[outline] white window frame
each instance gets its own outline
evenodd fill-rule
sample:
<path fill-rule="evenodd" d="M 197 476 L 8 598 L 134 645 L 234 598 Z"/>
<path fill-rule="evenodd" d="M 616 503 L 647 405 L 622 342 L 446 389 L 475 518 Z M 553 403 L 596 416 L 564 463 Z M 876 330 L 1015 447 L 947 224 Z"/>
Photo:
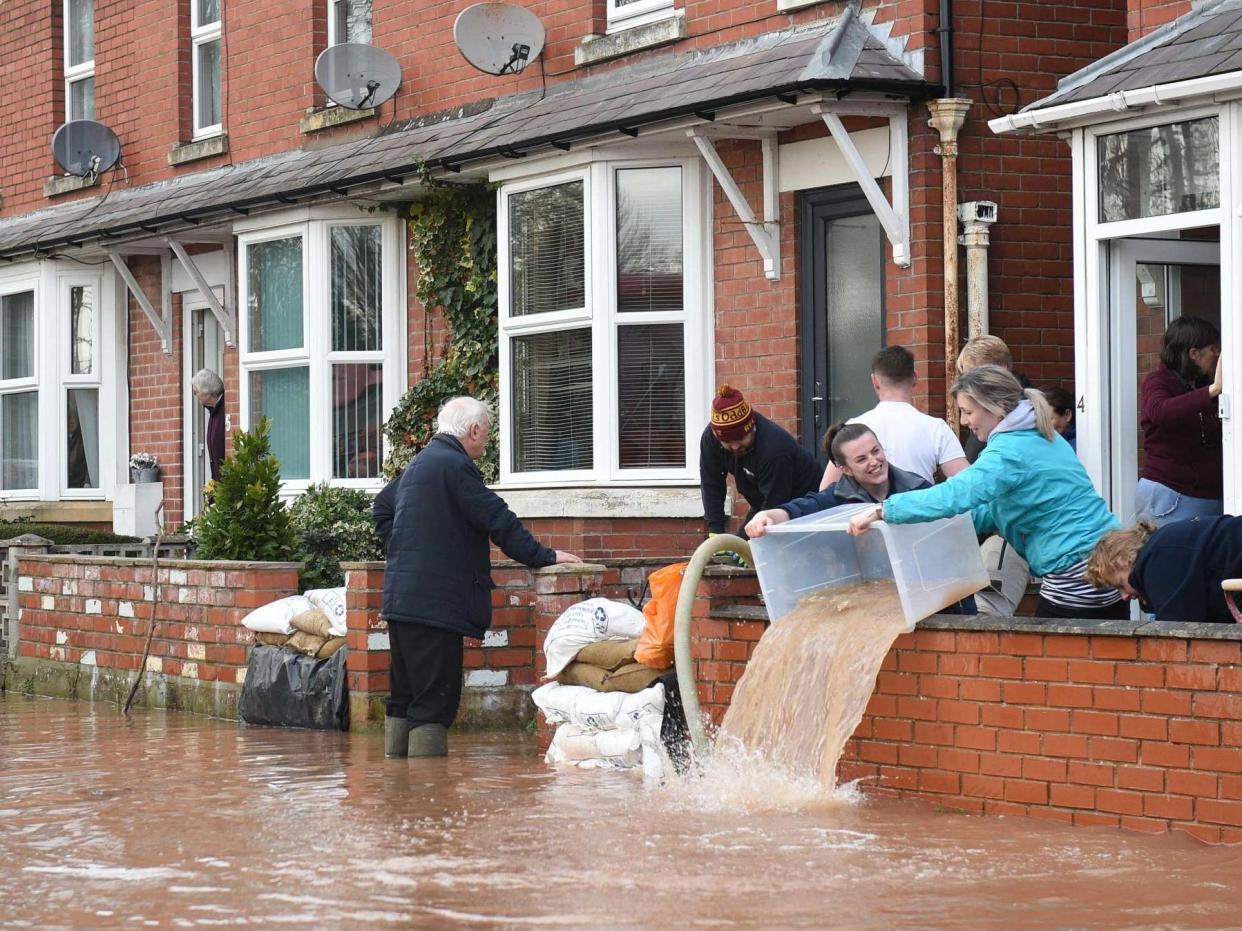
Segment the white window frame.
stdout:
<path fill-rule="evenodd" d="M 336 26 L 336 15 L 337 7 L 343 4 L 348 4 L 351 0 L 327 0 L 327 43 L 328 47 L 346 42 L 347 38 L 338 36 Z M 374 26 L 374 4 L 372 4 L 372 37 Z"/>
<path fill-rule="evenodd" d="M 125 379 L 126 365 L 126 334 L 125 291 L 110 266 L 94 274 L 77 264 L 48 261 L 30 264 L 0 277 L 0 295 L 34 290 L 35 335 L 35 377 L 5 383 L 0 393 L 37 387 L 39 394 L 38 488 L 0 490 L 0 501 L 112 500 L 116 484 L 125 482 L 129 470 L 119 462 L 128 446 Z M 67 389 L 76 387 L 96 388 L 99 392 L 98 457 L 100 471 L 97 489 L 67 489 Z M 92 375 L 70 375 L 69 306 L 70 288 L 84 284 L 94 288 L 95 310 L 93 324 L 96 341 Z"/>
<path fill-rule="evenodd" d="M 1230 208 L 1242 186 L 1242 104 L 1235 102 L 1221 105 L 1160 109 L 1140 116 L 1073 129 L 1070 140 L 1074 164 L 1073 186 L 1075 374 L 1078 405 L 1078 453 L 1101 493 L 1124 522 L 1132 515 L 1124 512 L 1137 480 L 1137 463 L 1116 460 L 1128 454 L 1114 448 L 1124 432 L 1110 415 L 1112 400 L 1121 389 L 1112 356 L 1122 351 L 1110 326 L 1112 301 L 1125 291 L 1114 279 L 1119 275 L 1127 239 L 1138 239 L 1214 225 L 1219 228 L 1224 390 L 1221 400 L 1225 513 L 1242 512 L 1242 430 L 1237 429 L 1242 399 L 1242 373 L 1227 360 L 1242 354 L 1242 285 L 1236 279 L 1242 272 L 1242 219 Z M 1098 141 L 1101 136 L 1201 118 L 1215 115 L 1219 121 L 1220 208 L 1100 223 Z M 1144 249 L 1145 261 L 1159 261 L 1159 253 Z"/>
<path fill-rule="evenodd" d="M 58 412 L 56 441 L 60 450 L 57 463 L 59 496 L 62 500 L 85 499 L 97 499 L 101 497 L 104 467 L 103 396 L 102 319 L 103 277 L 71 273 L 58 276 L 57 291 L 57 330 Z M 97 453 L 100 465 L 99 488 L 70 488 L 68 484 L 68 459 L 66 446 L 68 418 L 67 400 L 70 389 L 92 389 L 97 391 L 100 421 L 98 442 L 100 447 Z M 71 295 L 73 287 L 91 287 L 93 297 L 93 345 L 92 372 L 88 374 L 73 374 L 71 360 L 73 334 L 71 324 Z"/>
<path fill-rule="evenodd" d="M 333 436 L 331 384 L 332 364 L 356 362 L 383 364 L 383 417 L 386 422 L 406 387 L 404 287 L 405 255 L 402 223 L 396 218 L 360 218 L 357 209 L 296 211 L 297 222 L 261 228 L 234 227 L 238 235 L 239 380 L 240 421 L 244 430 L 252 429 L 250 373 L 305 366 L 309 369 L 309 409 L 312 415 L 308 426 L 310 478 L 282 480 L 281 496 L 292 497 L 319 483 L 377 491 L 384 486 L 384 478 L 333 478 Z M 375 352 L 341 352 L 332 350 L 330 269 L 331 229 L 344 226 L 380 226 L 382 234 L 382 350 Z M 303 347 L 259 352 L 250 352 L 249 287 L 249 245 L 287 238 L 301 236 L 303 291 Z M 381 434 L 383 456 L 390 452 L 389 440 Z"/>
<path fill-rule="evenodd" d="M 615 0 L 606 0 L 607 32 L 613 33 L 663 20 L 673 16 L 675 12 L 674 0 L 643 0 L 618 6 Z"/>
<path fill-rule="evenodd" d="M 213 41 L 221 40 L 222 33 L 223 0 L 220 3 L 220 17 L 211 23 L 199 24 L 198 19 L 201 0 L 190 0 L 191 28 L 190 34 L 192 51 L 191 58 L 192 93 L 191 98 L 193 138 L 197 139 L 220 135 L 223 130 L 223 107 L 221 114 L 221 122 L 202 126 L 199 122 L 200 111 L 199 102 L 204 89 L 200 87 L 200 74 L 199 59 L 202 46 Z M 220 47 L 219 74 L 221 99 L 223 103 L 223 85 L 225 65 L 223 42 L 221 41 Z"/>
<path fill-rule="evenodd" d="M 64 0 L 62 9 L 64 27 L 62 38 L 63 42 L 64 100 L 64 113 L 65 121 L 72 120 L 72 89 L 73 85 L 95 77 L 95 58 L 93 54 L 90 60 L 75 65 L 71 65 L 71 31 L 70 4 L 69 0 Z M 92 115 L 95 111 L 94 100 L 94 92 L 92 92 Z M 94 16 L 94 5 L 92 1 L 92 19 Z"/>
<path fill-rule="evenodd" d="M 500 345 L 500 483 L 502 487 L 635 486 L 683 485 L 697 483 L 699 439 L 706 415 L 714 355 L 711 339 L 711 193 L 700 158 L 684 155 L 619 157 L 603 151 L 594 153 L 588 165 L 508 182 L 498 190 L 498 281 Z M 589 469 L 519 472 L 512 469 L 513 442 L 511 409 L 512 341 L 514 337 L 573 329 L 589 326 L 592 336 L 593 400 L 593 466 Z M 685 370 L 685 467 L 624 469 L 619 468 L 618 417 L 617 328 L 622 324 L 680 323 L 683 327 Z M 681 312 L 619 313 L 616 308 L 616 173 L 619 169 L 677 167 L 682 169 L 683 239 L 683 308 Z M 585 308 L 515 317 L 510 315 L 508 200 L 513 194 L 578 180 L 584 183 Z"/>

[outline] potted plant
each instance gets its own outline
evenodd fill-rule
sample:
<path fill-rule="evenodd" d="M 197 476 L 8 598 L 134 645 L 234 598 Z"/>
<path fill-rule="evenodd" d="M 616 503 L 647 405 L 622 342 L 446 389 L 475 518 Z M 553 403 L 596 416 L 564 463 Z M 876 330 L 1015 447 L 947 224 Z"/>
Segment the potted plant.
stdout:
<path fill-rule="evenodd" d="M 131 480 L 134 484 L 159 482 L 160 475 L 157 457 L 149 453 L 134 453 L 129 461 Z"/>

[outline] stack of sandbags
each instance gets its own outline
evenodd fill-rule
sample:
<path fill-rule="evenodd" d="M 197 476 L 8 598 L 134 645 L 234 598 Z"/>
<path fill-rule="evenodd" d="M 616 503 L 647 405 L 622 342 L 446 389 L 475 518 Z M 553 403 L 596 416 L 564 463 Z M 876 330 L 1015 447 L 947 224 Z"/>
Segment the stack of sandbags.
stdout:
<path fill-rule="evenodd" d="M 551 682 L 535 690 L 532 697 L 549 722 L 557 727 L 545 758 L 550 764 L 569 764 L 584 768 L 625 769 L 640 767 L 645 778 L 659 780 L 665 772 L 660 735 L 665 699 L 663 685 L 657 684 L 637 693 L 612 692 L 606 693 L 584 687 Z"/>
<path fill-rule="evenodd" d="M 641 766 L 645 775 L 658 778 L 663 771 L 659 737 L 664 704 L 663 686 L 651 684 L 661 672 L 636 661 L 634 655 L 646 621 L 642 612 L 626 604 L 595 597 L 570 607 L 553 624 L 544 642 L 548 678 L 556 679 L 533 692 L 533 699 L 556 730 L 546 758 L 549 763 L 567 763 L 586 768 L 626 769 Z"/>
<path fill-rule="evenodd" d="M 254 632 L 258 643 L 292 649 L 311 657 L 323 659 L 333 656 L 346 642 L 346 622 L 344 588 L 310 590 L 303 595 L 287 597 L 257 608 L 243 619 L 243 625 Z"/>

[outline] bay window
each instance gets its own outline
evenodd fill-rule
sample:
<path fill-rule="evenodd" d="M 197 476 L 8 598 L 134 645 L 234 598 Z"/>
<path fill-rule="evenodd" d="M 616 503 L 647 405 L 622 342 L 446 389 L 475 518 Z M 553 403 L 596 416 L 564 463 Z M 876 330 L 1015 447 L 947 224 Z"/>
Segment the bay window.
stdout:
<path fill-rule="evenodd" d="M 708 261 L 705 189 L 696 159 L 650 163 L 599 161 L 573 173 L 505 185 L 499 195 L 501 382 L 501 479 L 508 484 L 681 483 L 697 477 L 697 445 L 694 427 L 706 409 L 711 352 L 705 323 Z"/>
<path fill-rule="evenodd" d="M 62 313 L 64 367 L 61 380 L 64 402 L 65 418 L 62 490 L 68 498 L 78 496 L 84 490 L 100 489 L 101 485 L 99 428 L 100 424 L 100 366 L 97 359 L 100 323 L 96 310 L 99 292 L 98 284 L 68 280 L 63 284 Z"/>
<path fill-rule="evenodd" d="M 39 393 L 37 377 L 35 328 L 35 290 L 29 289 L 0 295 L 0 491 L 36 491 L 39 483 L 39 440 L 38 409 Z"/>
<path fill-rule="evenodd" d="M 249 427 L 265 416 L 271 420 L 271 448 L 281 464 L 281 476 L 290 492 L 320 480 L 368 488 L 381 484 L 384 453 L 382 426 L 403 387 L 399 297 L 402 265 L 398 223 L 328 219 L 241 235 L 241 254 L 243 410 Z"/>

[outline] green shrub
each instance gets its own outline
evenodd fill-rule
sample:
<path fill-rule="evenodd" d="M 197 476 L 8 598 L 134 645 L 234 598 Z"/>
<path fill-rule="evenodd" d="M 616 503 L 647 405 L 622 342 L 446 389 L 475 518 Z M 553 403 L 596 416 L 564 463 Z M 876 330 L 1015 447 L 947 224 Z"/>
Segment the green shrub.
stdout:
<path fill-rule="evenodd" d="M 312 486 L 290 505 L 290 520 L 300 542 L 305 565 L 301 578 L 303 589 L 336 587 L 344 584 L 344 574 L 340 567 L 340 562 L 379 560 L 382 556 L 380 542 L 375 534 L 372 518 L 372 498 L 365 492 L 357 489 L 335 488 L 326 483 Z"/>
<path fill-rule="evenodd" d="M 126 543 L 141 542 L 136 537 L 120 535 L 105 531 L 70 525 L 43 523 L 18 519 L 20 520 L 0 522 L 0 540 L 8 540 L 24 534 L 33 534 L 49 540 L 58 545 L 79 544 Z"/>
<path fill-rule="evenodd" d="M 234 432 L 234 455 L 221 463 L 219 480 L 207 484 L 212 500 L 195 522 L 196 558 L 221 560 L 296 561 L 301 558 L 296 535 L 291 525 L 289 512 L 279 498 L 280 480 L 278 459 L 272 454 L 270 446 L 270 421 L 264 417 L 251 432 Z"/>

